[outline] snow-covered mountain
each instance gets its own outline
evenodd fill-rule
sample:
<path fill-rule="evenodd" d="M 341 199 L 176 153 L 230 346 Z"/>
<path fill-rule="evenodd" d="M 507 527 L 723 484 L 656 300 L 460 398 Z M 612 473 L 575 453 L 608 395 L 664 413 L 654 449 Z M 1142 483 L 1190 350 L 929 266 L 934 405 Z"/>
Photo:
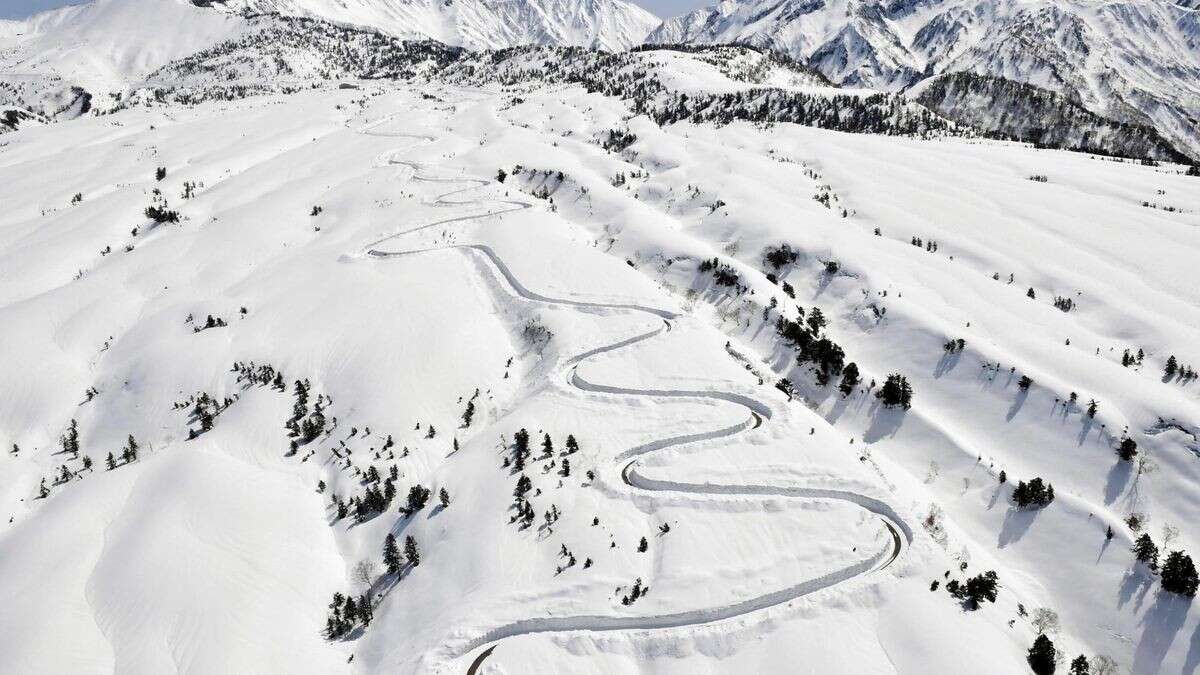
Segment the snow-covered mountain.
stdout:
<path fill-rule="evenodd" d="M 1018 81 L 1060 93 L 1100 115 L 1124 123 L 1151 125 L 1195 156 L 1200 150 L 1200 10 L 1163 0 L 1126 0 L 1098 3 L 1079 0 L 889 0 L 725 0 L 719 4 L 667 20 L 646 39 L 652 43 L 719 43 L 742 42 L 788 53 L 840 84 L 899 90 L 944 73 L 963 72 Z"/>
<path fill-rule="evenodd" d="M 460 43 L 460 12 L 485 6 L 522 16 L 534 4 L 450 2 L 418 22 L 351 4 L 241 4 L 196 0 L 98 0 L 0 27 L 0 673 L 28 675 L 269 673 L 390 675 L 819 673 L 829 675 L 1195 674 L 1200 667 L 1200 395 L 1200 166 L 1185 166 L 1156 129 L 1099 116 L 1083 98 L 999 76 L 926 67 L 942 49 L 955 61 L 986 41 L 974 32 L 899 30 L 934 5 L 882 8 L 877 30 L 833 26 L 804 62 L 748 45 L 644 45 L 620 52 L 569 46 L 565 28 L 543 44 L 479 51 L 426 38 L 433 29 Z M 875 65 L 878 89 L 834 85 L 817 67 L 853 83 L 852 53 Z M 1028 71 L 1035 48 L 996 44 L 991 63 Z M 501 20 L 486 19 L 477 32 L 506 44 Z"/>
<path fill-rule="evenodd" d="M 379 30 L 398 37 L 435 39 L 447 44 L 477 49 L 492 49 L 531 44 L 573 45 L 609 50 L 623 50 L 640 43 L 661 21 L 654 15 L 626 0 L 208 0 L 207 4 L 236 12 L 266 13 L 272 12 L 287 16 L 304 16 Z"/>

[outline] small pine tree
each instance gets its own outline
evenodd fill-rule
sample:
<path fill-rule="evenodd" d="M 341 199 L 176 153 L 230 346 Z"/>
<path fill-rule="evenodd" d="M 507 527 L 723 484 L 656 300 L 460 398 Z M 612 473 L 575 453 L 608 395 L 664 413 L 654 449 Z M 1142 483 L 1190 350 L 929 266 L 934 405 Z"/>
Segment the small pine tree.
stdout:
<path fill-rule="evenodd" d="M 648 549 L 648 543 L 646 538 L 642 537 L 639 543 L 637 550 L 640 553 L 645 553 Z"/>
<path fill-rule="evenodd" d="M 1027 660 L 1032 671 L 1037 675 L 1051 675 L 1055 672 L 1057 651 L 1052 641 L 1044 634 L 1040 634 L 1035 640 L 1027 655 Z"/>
<path fill-rule="evenodd" d="M 1086 415 L 1090 418 L 1094 418 L 1097 413 L 1098 409 L 1098 403 L 1094 399 L 1090 400 Z"/>
<path fill-rule="evenodd" d="M 1143 533 L 1134 543 L 1133 551 L 1138 561 L 1144 563 L 1152 570 L 1157 569 L 1159 551 L 1148 533 Z"/>
<path fill-rule="evenodd" d="M 1166 362 L 1165 371 L 1165 377 L 1170 378 L 1176 374 L 1178 370 L 1178 364 L 1175 356 L 1171 355 Z"/>
<path fill-rule="evenodd" d="M 450 496 L 447 490 L 444 487 L 439 490 L 439 500 L 443 509 L 448 508 L 450 501 Z"/>
<path fill-rule="evenodd" d="M 386 536 L 383 551 L 383 562 L 389 573 L 396 574 L 400 571 L 403 563 L 402 557 L 394 535 L 390 533 Z"/>
<path fill-rule="evenodd" d="M 1090 666 L 1086 657 L 1081 654 L 1072 661 L 1070 667 L 1069 675 L 1090 675 Z"/>
<path fill-rule="evenodd" d="M 844 396 L 848 396 L 861 381 L 858 368 L 854 362 L 850 362 L 843 368 L 842 379 L 839 385 L 839 390 Z"/>
<path fill-rule="evenodd" d="M 90 470 L 92 466 L 92 461 L 89 456 L 83 456 L 82 459 L 83 470 Z"/>
<path fill-rule="evenodd" d="M 410 565 L 413 567 L 419 566 L 420 562 L 420 555 L 417 542 L 411 535 L 406 537 L 405 544 L 405 556 Z"/>
<path fill-rule="evenodd" d="M 1120 459 L 1124 461 L 1130 461 L 1136 456 L 1138 444 L 1131 438 L 1127 437 L 1122 440 L 1117 450 L 1117 453 Z"/>
<path fill-rule="evenodd" d="M 569 434 L 565 443 L 567 452 L 568 454 L 572 454 L 579 451 L 578 444 L 574 436 Z"/>

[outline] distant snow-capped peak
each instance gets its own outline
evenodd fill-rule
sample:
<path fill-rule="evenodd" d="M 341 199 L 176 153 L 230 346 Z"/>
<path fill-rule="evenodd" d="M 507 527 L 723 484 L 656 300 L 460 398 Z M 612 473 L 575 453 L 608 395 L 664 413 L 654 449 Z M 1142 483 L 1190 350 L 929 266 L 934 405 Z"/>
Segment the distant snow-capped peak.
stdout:
<path fill-rule="evenodd" d="M 571 45 L 611 50 L 623 50 L 640 43 L 661 22 L 652 13 L 624 0 L 211 0 L 212 7 L 224 7 L 227 11 L 260 13 L 273 12 L 290 16 L 305 16 L 379 30 L 398 37 L 435 39 L 448 44 L 477 49 L 492 49 L 531 44 Z"/>

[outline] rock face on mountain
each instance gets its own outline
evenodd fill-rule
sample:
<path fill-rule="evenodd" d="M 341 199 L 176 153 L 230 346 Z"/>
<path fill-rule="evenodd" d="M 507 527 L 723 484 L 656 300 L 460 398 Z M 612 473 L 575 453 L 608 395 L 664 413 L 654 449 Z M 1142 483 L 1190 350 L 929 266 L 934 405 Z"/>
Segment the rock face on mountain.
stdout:
<path fill-rule="evenodd" d="M 303 16 L 376 29 L 401 38 L 430 38 L 452 45 L 478 49 L 493 49 L 532 44 L 572 45 L 617 51 L 639 44 L 660 22 L 652 13 L 624 0 L 340 0 L 209 0 L 212 6 L 236 12 L 264 13 L 273 12 L 288 16 Z"/>
<path fill-rule="evenodd" d="M 1122 123 L 1151 125 L 1192 156 L 1200 155 L 1200 16 L 1195 3 L 1175 4 L 1162 0 L 1126 0 L 1101 4 L 1068 0 L 1033 2 L 961 0 L 729 0 L 666 21 L 646 39 L 652 43 L 748 43 L 787 53 L 843 85 L 902 90 L 932 76 L 960 71 L 1017 81 L 1055 92 L 1095 113 Z"/>

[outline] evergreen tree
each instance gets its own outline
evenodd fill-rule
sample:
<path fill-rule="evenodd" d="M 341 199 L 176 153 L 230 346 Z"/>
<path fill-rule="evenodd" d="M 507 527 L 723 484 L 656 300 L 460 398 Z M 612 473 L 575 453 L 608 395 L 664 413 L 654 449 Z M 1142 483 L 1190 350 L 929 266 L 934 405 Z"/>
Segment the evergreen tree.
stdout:
<path fill-rule="evenodd" d="M 913 392 L 911 387 L 904 376 L 890 373 L 877 395 L 886 407 L 901 406 L 906 410 L 911 408 Z"/>
<path fill-rule="evenodd" d="M 1081 654 L 1072 661 L 1070 667 L 1069 675 L 1090 675 L 1090 666 L 1086 657 Z"/>
<path fill-rule="evenodd" d="M 518 499 L 524 499 L 524 495 L 533 487 L 531 481 L 526 475 L 521 474 L 517 480 L 517 484 L 514 490 L 514 497 Z"/>
<path fill-rule="evenodd" d="M 1024 391 L 1029 389 L 1033 382 L 1031 378 L 1024 374 L 1020 379 L 1018 383 L 1019 388 Z"/>
<path fill-rule="evenodd" d="M 127 440 L 127 444 L 122 453 L 122 458 L 125 463 L 130 463 L 136 461 L 138 457 L 139 446 L 131 433 Z"/>
<path fill-rule="evenodd" d="M 1027 660 L 1033 672 L 1037 675 L 1051 675 L 1055 672 L 1057 651 L 1052 641 L 1044 634 L 1040 634 L 1035 640 L 1027 655 Z"/>
<path fill-rule="evenodd" d="M 1165 377 L 1170 378 L 1174 376 L 1178 370 L 1178 364 L 1175 356 L 1171 355 L 1166 362 L 1165 371 Z"/>
<path fill-rule="evenodd" d="M 443 508 L 444 509 L 449 507 L 450 501 L 450 496 L 447 490 L 443 486 L 439 491 L 439 500 Z"/>
<path fill-rule="evenodd" d="M 383 551 L 383 562 L 389 573 L 393 574 L 397 574 L 401 569 L 403 562 L 399 548 L 394 535 L 390 533 L 386 536 Z"/>
<path fill-rule="evenodd" d="M 646 537 L 641 537 L 637 550 L 640 553 L 646 552 L 648 549 L 648 543 Z"/>
<path fill-rule="evenodd" d="M 116 466 L 114 455 L 109 451 L 106 458 L 106 469 L 110 471 L 114 469 Z"/>
<path fill-rule="evenodd" d="M 368 597 L 365 594 L 360 596 L 358 604 L 358 616 L 364 627 L 368 626 L 373 619 L 373 609 Z"/>
<path fill-rule="evenodd" d="M 553 455 L 553 444 L 550 435 L 546 432 L 542 443 L 543 455 L 547 457 Z"/>
<path fill-rule="evenodd" d="M 418 484 L 410 488 L 407 501 L 407 508 L 410 513 L 414 513 L 422 509 L 427 504 L 431 491 L 428 489 Z"/>
<path fill-rule="evenodd" d="M 1122 461 L 1131 461 L 1137 453 L 1137 443 L 1131 438 L 1127 437 L 1122 440 L 1116 452 Z"/>
<path fill-rule="evenodd" d="M 513 465 L 516 471 L 523 471 L 525 466 L 525 462 L 530 453 L 529 444 L 529 433 L 523 428 L 514 434 L 513 459 Z"/>
<path fill-rule="evenodd" d="M 420 556 L 417 541 L 410 535 L 406 537 L 405 544 L 405 556 L 410 565 L 414 567 L 418 566 L 420 562 Z"/>
<path fill-rule="evenodd" d="M 468 401 L 467 405 L 462 416 L 463 423 L 463 427 L 470 427 L 475 411 L 475 406 L 473 401 Z"/>
<path fill-rule="evenodd" d="M 92 465 L 92 461 L 89 456 L 83 456 L 82 460 L 83 470 L 87 470 L 91 469 Z"/>
<path fill-rule="evenodd" d="M 1195 596 L 1200 582 L 1196 569 L 1190 556 L 1180 551 L 1174 551 L 1169 553 L 1162 566 L 1161 579 L 1161 585 L 1164 590 L 1191 598 Z"/>
<path fill-rule="evenodd" d="M 1133 551 L 1138 561 L 1144 563 L 1152 570 L 1156 570 L 1158 565 L 1158 557 L 1159 553 L 1158 548 L 1153 542 L 1148 533 L 1144 533 L 1134 542 Z"/>
<path fill-rule="evenodd" d="M 861 381 L 858 368 L 854 362 L 849 362 L 843 369 L 841 382 L 839 385 L 839 390 L 844 396 L 848 396 Z"/>

